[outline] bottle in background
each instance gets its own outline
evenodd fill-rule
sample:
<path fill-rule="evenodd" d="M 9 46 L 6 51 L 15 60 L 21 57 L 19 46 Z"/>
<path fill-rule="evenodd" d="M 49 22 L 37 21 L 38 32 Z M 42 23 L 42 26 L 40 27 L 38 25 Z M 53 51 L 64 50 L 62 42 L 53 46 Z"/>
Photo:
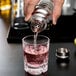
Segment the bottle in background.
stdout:
<path fill-rule="evenodd" d="M 0 10 L 2 11 L 3 10 L 7 10 L 11 8 L 11 0 L 1 0 L 0 3 Z"/>

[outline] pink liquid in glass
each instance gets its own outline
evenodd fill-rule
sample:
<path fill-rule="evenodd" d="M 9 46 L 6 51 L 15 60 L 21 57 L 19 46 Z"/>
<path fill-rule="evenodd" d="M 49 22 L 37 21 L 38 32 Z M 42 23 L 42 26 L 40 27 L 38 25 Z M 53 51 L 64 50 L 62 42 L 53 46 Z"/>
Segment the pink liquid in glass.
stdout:
<path fill-rule="evenodd" d="M 26 72 L 29 72 L 31 74 L 38 75 L 47 71 L 48 69 L 48 50 L 49 50 L 47 46 L 43 45 L 39 44 L 41 45 L 36 45 L 36 49 L 34 46 L 35 45 L 26 45 L 24 48 L 23 46 L 24 50 L 24 67 L 26 68 L 24 68 Z"/>

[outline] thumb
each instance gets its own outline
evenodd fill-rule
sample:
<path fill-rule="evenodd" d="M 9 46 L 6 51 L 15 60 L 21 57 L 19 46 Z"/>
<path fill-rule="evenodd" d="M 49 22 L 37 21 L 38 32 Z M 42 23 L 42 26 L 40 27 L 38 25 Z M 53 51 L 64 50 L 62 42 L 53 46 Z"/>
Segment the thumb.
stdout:
<path fill-rule="evenodd" d="M 63 7 L 64 0 L 53 0 L 54 4 L 53 15 L 52 14 L 53 24 L 56 25 L 58 19 L 61 14 L 62 10 L 62 5 Z"/>
<path fill-rule="evenodd" d="M 26 10 L 25 14 L 26 13 L 25 21 L 28 21 L 30 19 L 33 12 L 35 8 L 35 7 L 39 1 L 40 0 L 29 0 Z"/>

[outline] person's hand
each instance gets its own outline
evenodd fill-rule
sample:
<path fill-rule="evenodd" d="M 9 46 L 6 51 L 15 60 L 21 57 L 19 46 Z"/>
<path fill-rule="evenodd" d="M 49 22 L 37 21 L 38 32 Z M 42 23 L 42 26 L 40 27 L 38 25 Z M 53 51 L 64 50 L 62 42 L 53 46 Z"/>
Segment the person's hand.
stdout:
<path fill-rule="evenodd" d="M 25 21 L 28 21 L 31 17 L 35 7 L 38 3 L 40 0 L 23 0 L 25 1 L 24 4 L 24 11 L 26 18 L 25 16 Z M 58 19 L 61 14 L 62 7 L 64 2 L 64 0 L 52 0 L 54 5 L 53 12 L 52 16 L 53 24 L 56 25 Z"/>
<path fill-rule="evenodd" d="M 40 0 L 24 0 L 24 11 L 26 18 L 25 16 L 25 21 L 28 21 L 32 15 L 33 12 L 35 7 L 38 3 Z"/>

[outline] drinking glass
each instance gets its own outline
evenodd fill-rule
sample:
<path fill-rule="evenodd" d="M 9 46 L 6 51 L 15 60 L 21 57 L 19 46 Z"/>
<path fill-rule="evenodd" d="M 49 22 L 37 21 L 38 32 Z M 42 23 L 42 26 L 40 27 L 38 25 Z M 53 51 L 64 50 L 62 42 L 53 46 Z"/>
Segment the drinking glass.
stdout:
<path fill-rule="evenodd" d="M 34 43 L 34 35 L 27 35 L 29 36 L 25 36 L 22 40 L 22 45 L 24 53 L 24 70 L 29 73 L 33 75 L 39 75 L 48 71 L 48 64 L 49 50 L 50 39 L 46 36 L 42 35 L 38 35 L 36 41 L 36 43 Z"/>

